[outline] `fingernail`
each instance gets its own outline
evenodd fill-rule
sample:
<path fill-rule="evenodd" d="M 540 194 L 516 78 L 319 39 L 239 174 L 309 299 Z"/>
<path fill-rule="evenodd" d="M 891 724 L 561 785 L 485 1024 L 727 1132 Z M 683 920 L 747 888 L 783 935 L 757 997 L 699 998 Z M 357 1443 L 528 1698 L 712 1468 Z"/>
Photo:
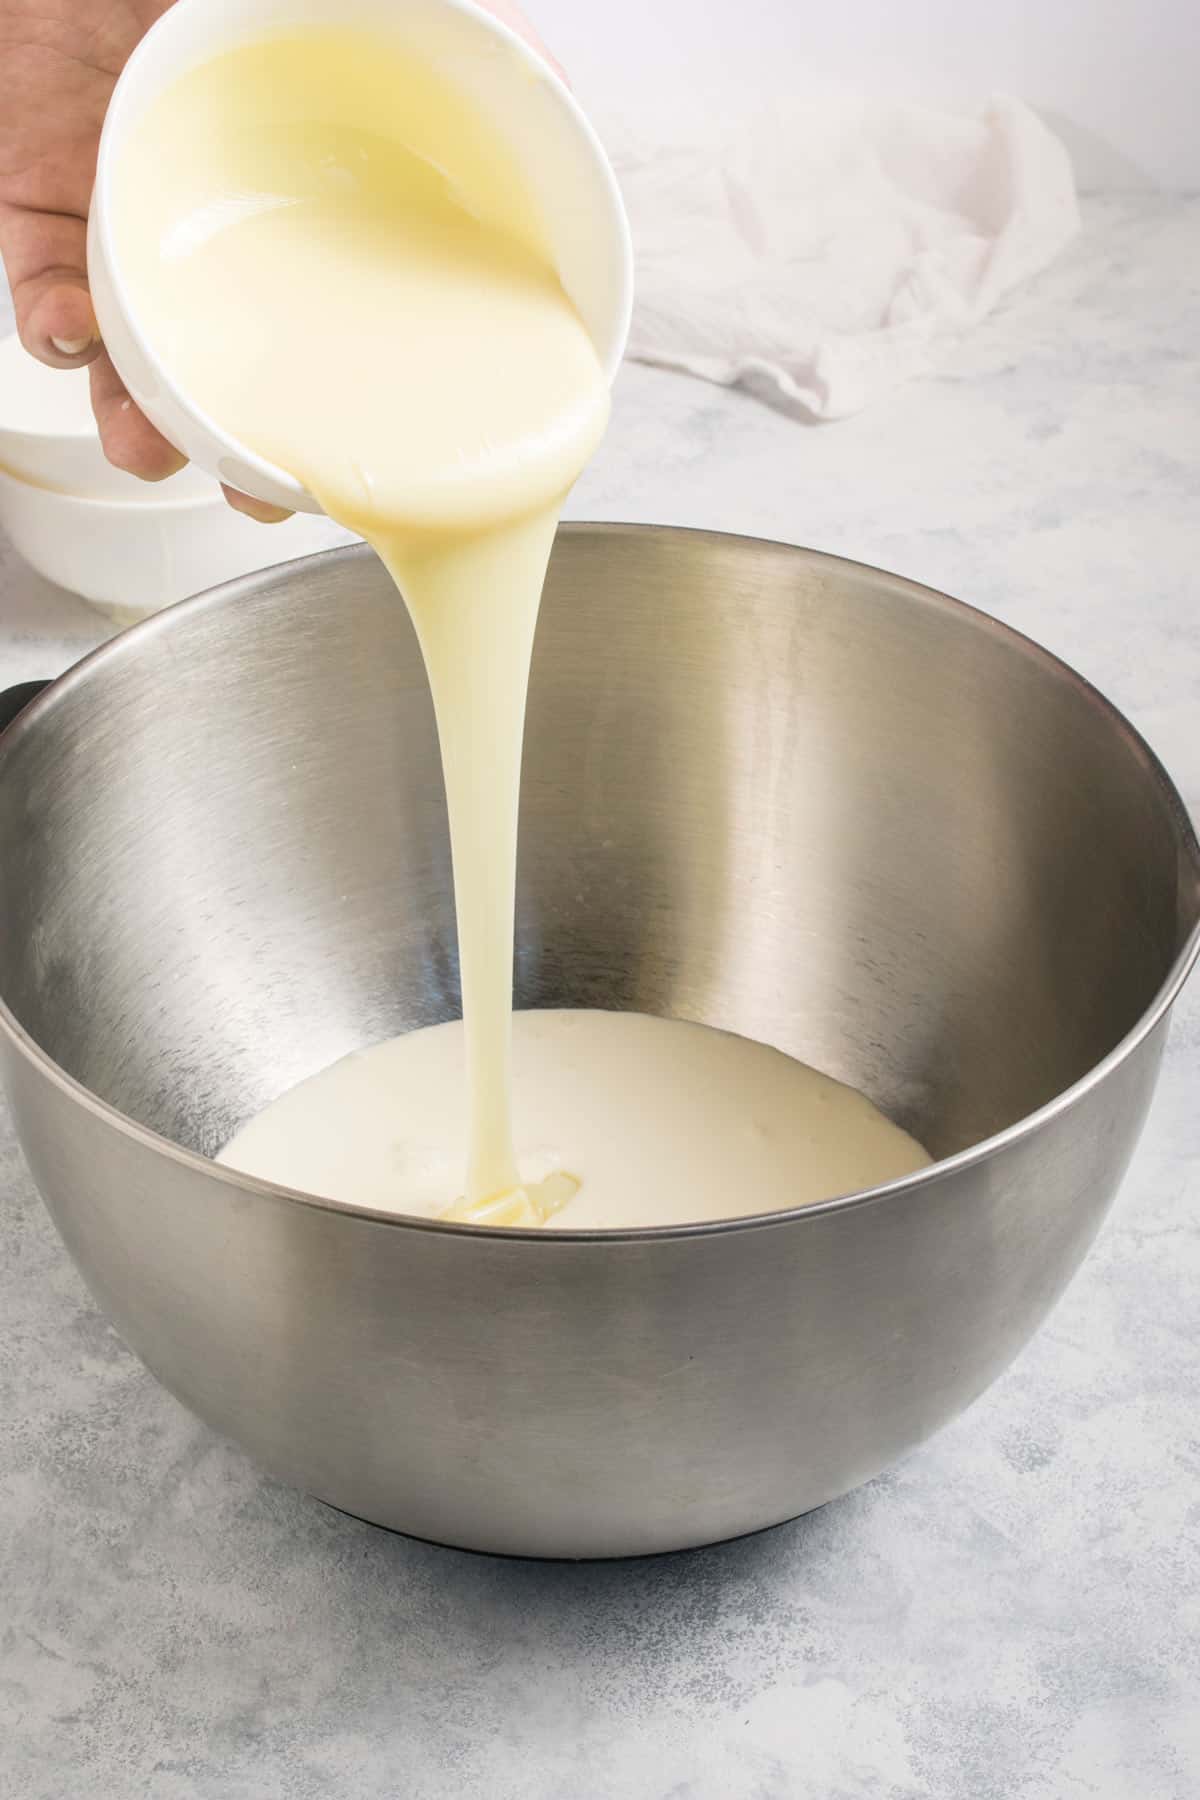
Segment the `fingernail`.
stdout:
<path fill-rule="evenodd" d="M 61 355 L 65 357 L 75 357 L 90 347 L 93 340 L 91 336 L 77 339 L 69 339 L 51 338 L 51 343 L 54 349 Z"/>
<path fill-rule="evenodd" d="M 293 516 L 290 510 L 255 498 L 224 485 L 222 490 L 230 506 L 236 511 L 260 524 L 269 525 L 285 522 Z"/>

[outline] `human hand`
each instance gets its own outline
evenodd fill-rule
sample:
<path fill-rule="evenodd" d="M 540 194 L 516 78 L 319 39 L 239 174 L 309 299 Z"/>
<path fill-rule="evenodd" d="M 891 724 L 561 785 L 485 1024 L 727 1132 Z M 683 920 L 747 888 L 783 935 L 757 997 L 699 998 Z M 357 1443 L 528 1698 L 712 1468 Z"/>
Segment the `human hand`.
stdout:
<path fill-rule="evenodd" d="M 0 248 L 12 292 L 19 334 L 27 350 L 53 368 L 90 367 L 92 403 L 106 456 L 117 466 L 150 481 L 163 480 L 181 468 L 185 460 L 135 407 L 99 339 L 89 294 L 86 264 L 86 223 L 102 121 L 116 80 L 133 49 L 171 0 L 0 0 Z M 231 505 L 265 522 L 287 517 L 279 510 L 226 489 Z"/>
<path fill-rule="evenodd" d="M 186 461 L 135 406 L 100 341 L 89 294 L 86 261 L 86 224 L 102 122 L 117 78 L 139 40 L 173 0 L 0 0 L 0 251 L 12 291 L 19 335 L 27 351 L 51 367 L 69 369 L 89 365 L 92 403 L 106 457 L 117 466 L 151 482 L 167 478 Z M 546 56 L 534 32 L 510 0 L 482 0 L 491 10 Z M 266 523 L 288 517 L 285 511 L 225 488 L 226 497 L 234 508 Z"/>

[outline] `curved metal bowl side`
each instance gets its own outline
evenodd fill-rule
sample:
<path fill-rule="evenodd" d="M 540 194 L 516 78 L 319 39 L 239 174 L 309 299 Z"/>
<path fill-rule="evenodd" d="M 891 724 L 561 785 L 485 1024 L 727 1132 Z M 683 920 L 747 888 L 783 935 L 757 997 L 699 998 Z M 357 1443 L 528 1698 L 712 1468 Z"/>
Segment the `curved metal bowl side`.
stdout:
<path fill-rule="evenodd" d="M 281 1476 L 356 1515 L 472 1549 L 547 1556 L 611 1556 L 684 1547 L 755 1529 L 828 1501 L 911 1449 L 978 1395 L 1034 1331 L 1083 1257 L 1132 1153 L 1153 1090 L 1171 1002 L 1197 952 L 1200 852 L 1175 790 L 1127 722 L 1064 666 L 993 622 L 892 576 L 782 546 L 652 528 L 571 527 L 559 538 L 540 631 L 527 739 L 517 957 L 518 1003 L 629 1006 L 703 1020 L 767 1040 L 861 1086 L 944 1159 L 892 1188 L 782 1215 L 658 1233 L 496 1233 L 376 1217 L 236 1177 L 205 1160 L 246 1116 L 338 1054 L 457 1011 L 452 895 L 435 737 L 419 658 L 401 607 L 365 551 L 340 551 L 216 590 L 128 633 L 54 685 L 0 742 L 0 1063 L 31 1169 L 72 1255 L 127 1342 L 180 1398 Z"/>
<path fill-rule="evenodd" d="M 5 1077 L 33 1174 L 72 1255 L 124 1339 L 178 1398 L 285 1480 L 355 1515 L 431 1540 L 505 1554 L 559 1557 L 623 1556 L 688 1547 L 752 1531 L 820 1505 L 881 1471 L 961 1411 L 1001 1372 L 1051 1308 L 1092 1242 L 1138 1136 L 1157 1072 L 1162 1026 L 1077 1106 L 993 1157 L 884 1200 L 778 1224 L 664 1240 L 535 1244 L 411 1229 L 239 1190 L 222 1177 L 180 1164 L 93 1116 L 4 1041 Z"/>

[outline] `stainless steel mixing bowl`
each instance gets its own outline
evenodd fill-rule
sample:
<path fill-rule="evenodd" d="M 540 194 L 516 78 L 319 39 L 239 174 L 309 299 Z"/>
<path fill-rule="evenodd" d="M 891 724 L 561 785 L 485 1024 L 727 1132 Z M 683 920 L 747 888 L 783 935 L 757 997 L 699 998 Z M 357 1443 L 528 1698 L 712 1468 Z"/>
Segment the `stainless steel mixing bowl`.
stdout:
<path fill-rule="evenodd" d="M 519 1004 L 627 1007 L 705 1021 L 769 1042 L 861 1088 L 945 1161 L 889 1188 L 779 1216 L 638 1234 L 500 1233 L 371 1216 L 239 1178 L 206 1160 L 250 1114 L 342 1053 L 457 1012 L 452 888 L 434 730 L 415 639 L 385 576 L 366 551 L 338 552 L 234 583 L 151 620 L 83 663 L 27 709 L 0 742 L 0 982 L 4 1074 L 30 1167 L 71 1252 L 125 1339 L 179 1398 L 284 1478 L 355 1514 L 421 1536 L 479 1549 L 564 1557 L 660 1551 L 750 1531 L 816 1506 L 883 1469 L 975 1399 L 1030 1336 L 1085 1254 L 1132 1151 L 1154 1084 L 1170 1006 L 1198 949 L 1200 850 L 1175 790 L 1131 726 L 1067 667 L 986 617 L 890 575 L 781 545 L 668 530 L 582 526 L 560 536 L 538 639 L 526 752 L 516 985 Z"/>

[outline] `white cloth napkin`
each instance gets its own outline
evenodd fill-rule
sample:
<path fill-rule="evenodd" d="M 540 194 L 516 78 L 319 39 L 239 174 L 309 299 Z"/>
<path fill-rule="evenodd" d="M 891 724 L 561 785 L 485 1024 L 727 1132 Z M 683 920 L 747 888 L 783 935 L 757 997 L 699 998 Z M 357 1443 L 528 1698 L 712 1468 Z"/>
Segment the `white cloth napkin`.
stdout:
<path fill-rule="evenodd" d="M 705 142 L 652 151 L 629 146 L 615 157 L 636 243 L 638 296 L 629 354 L 641 361 L 681 369 L 716 383 L 743 386 L 775 406 L 807 418 L 834 419 L 856 412 L 886 388 L 932 367 L 949 341 L 982 318 L 1006 292 L 1048 263 L 1079 227 L 1071 165 L 1063 146 L 1029 108 L 1012 98 L 997 98 L 976 118 L 913 104 L 825 96 L 769 111 Z"/>

